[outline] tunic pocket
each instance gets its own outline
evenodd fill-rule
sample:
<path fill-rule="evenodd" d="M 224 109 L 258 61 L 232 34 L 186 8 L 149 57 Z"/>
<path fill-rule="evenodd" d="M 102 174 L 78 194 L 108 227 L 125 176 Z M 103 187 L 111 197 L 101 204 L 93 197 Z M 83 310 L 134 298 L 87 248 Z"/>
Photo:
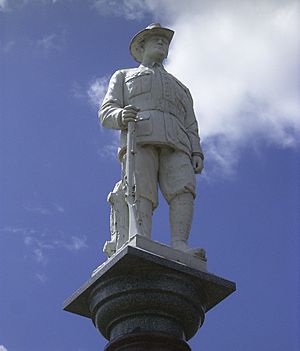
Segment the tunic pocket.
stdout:
<path fill-rule="evenodd" d="M 136 130 L 137 136 L 148 136 L 152 134 L 153 128 L 151 119 L 146 119 L 148 120 L 142 120 L 137 122 L 137 128 Z"/>
<path fill-rule="evenodd" d="M 128 91 L 129 98 L 132 98 L 138 95 L 149 93 L 151 91 L 152 83 L 152 77 L 151 72 L 143 72 L 130 76 L 128 76 L 125 80 L 126 87 Z"/>

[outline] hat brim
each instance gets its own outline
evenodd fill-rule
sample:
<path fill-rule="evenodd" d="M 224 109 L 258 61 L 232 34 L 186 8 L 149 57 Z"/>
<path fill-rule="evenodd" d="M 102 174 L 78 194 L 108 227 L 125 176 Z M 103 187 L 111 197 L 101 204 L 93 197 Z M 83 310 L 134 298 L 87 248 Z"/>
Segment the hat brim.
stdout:
<path fill-rule="evenodd" d="M 161 27 L 157 28 L 145 29 L 136 34 L 131 41 L 130 46 L 130 52 L 133 57 L 137 62 L 141 63 L 143 59 L 141 48 L 141 43 L 148 37 L 154 35 L 160 35 L 166 38 L 170 44 L 174 34 L 174 31 L 167 28 L 164 28 Z"/>

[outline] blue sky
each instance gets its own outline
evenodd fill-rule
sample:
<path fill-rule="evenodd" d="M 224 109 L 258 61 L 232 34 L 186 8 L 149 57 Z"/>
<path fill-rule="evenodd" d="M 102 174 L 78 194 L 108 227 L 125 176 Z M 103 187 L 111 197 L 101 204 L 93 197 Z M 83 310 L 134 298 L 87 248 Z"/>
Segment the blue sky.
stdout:
<path fill-rule="evenodd" d="M 117 69 L 137 66 L 128 51 L 129 41 L 135 33 L 153 22 L 158 21 L 176 30 L 166 68 L 190 87 L 193 96 L 206 158 L 204 174 L 198 177 L 196 207 L 190 242 L 192 247 L 202 246 L 207 250 L 209 271 L 237 282 L 237 292 L 207 314 L 204 326 L 189 343 L 194 350 L 251 350 L 295 351 L 299 349 L 299 207 L 300 189 L 299 146 L 300 124 L 299 79 L 299 2 L 291 0 L 283 2 L 272 0 L 235 2 L 192 0 L 185 2 L 166 0 L 126 0 L 122 1 L 84 0 L 0 0 L 0 318 L 0 351 L 85 351 L 100 350 L 106 343 L 89 320 L 62 311 L 62 302 L 87 280 L 93 269 L 103 262 L 102 245 L 109 236 L 109 208 L 105 198 L 121 175 L 116 155 L 117 133 L 100 128 L 97 119 L 97 106 L 101 101 L 110 75 Z M 154 217 L 153 239 L 168 243 L 167 206 L 162 198 Z"/>

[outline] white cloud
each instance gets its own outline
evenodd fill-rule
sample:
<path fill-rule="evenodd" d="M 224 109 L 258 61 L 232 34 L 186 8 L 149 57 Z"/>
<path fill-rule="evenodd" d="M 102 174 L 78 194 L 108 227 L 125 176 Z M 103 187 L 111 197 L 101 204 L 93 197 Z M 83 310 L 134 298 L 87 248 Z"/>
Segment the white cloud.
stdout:
<path fill-rule="evenodd" d="M 71 238 L 66 240 L 65 238 L 60 240 L 56 240 L 52 243 L 56 246 L 54 247 L 62 248 L 66 249 L 70 251 L 75 252 L 88 247 L 86 243 L 87 239 L 86 236 L 71 236 Z"/>
<path fill-rule="evenodd" d="M 152 0 L 152 9 L 155 14 L 161 13 L 160 19 L 167 22 L 176 31 L 170 52 L 167 69 L 182 80 L 191 90 L 208 160 L 215 160 L 214 165 L 229 174 L 238 160 L 240 149 L 247 145 L 255 145 L 263 141 L 281 148 L 293 147 L 298 143 L 300 131 L 300 83 L 299 79 L 300 45 L 300 33 L 298 29 L 300 22 L 300 3 L 292 0 L 284 1 L 225 1 L 191 0 L 188 7 L 184 2 L 164 0 L 160 1 Z"/>
<path fill-rule="evenodd" d="M 43 273 L 36 273 L 35 276 L 41 283 L 46 283 L 48 279 L 47 275 Z M 0 350 L 1 351 L 1 348 Z"/>
<path fill-rule="evenodd" d="M 107 158 L 115 160 L 117 160 L 117 156 L 119 143 L 120 135 L 119 131 L 113 130 L 108 130 L 105 132 L 109 132 L 111 137 L 111 139 L 110 144 L 99 147 L 97 151 L 97 155 L 101 158 Z"/>
<path fill-rule="evenodd" d="M 54 260 L 59 250 L 66 250 L 74 254 L 75 254 L 84 249 L 88 248 L 87 241 L 87 237 L 83 235 L 79 235 L 67 236 L 64 232 L 60 231 L 55 232 L 46 229 L 40 230 L 31 228 L 8 226 L 6 227 L 0 228 L 0 234 L 13 235 L 17 235 L 24 244 L 25 249 L 24 252 L 24 259 L 27 260 L 34 261 L 36 269 L 41 270 L 46 269 L 48 262 Z M 49 280 L 46 274 L 42 272 L 34 272 L 33 275 L 39 282 L 44 284 Z M 5 349 L 1 349 L 0 345 L 0 351 L 7 350 Z"/>
<path fill-rule="evenodd" d="M 59 1 L 57 0 L 0 0 L 0 12 L 2 11 L 4 12 L 22 8 L 23 7 L 31 3 L 37 3 L 37 4 L 41 3 L 45 5 L 51 4 L 55 4 Z M 68 1 L 72 1 L 74 0 L 70 0 Z"/>
<path fill-rule="evenodd" d="M 101 148 L 100 147 L 97 151 L 97 155 L 101 158 L 103 158 L 116 159 L 117 157 L 118 145 L 118 141 L 113 140 L 113 143 L 110 145 L 106 145 Z"/>
<path fill-rule="evenodd" d="M 53 215 L 58 213 L 61 214 L 65 212 L 64 208 L 60 205 L 56 203 L 51 203 L 46 205 L 42 205 L 38 202 L 28 202 L 24 204 L 23 207 L 26 211 L 36 213 L 42 215 Z"/>
<path fill-rule="evenodd" d="M 6 233 L 18 234 L 25 235 L 27 232 L 28 234 L 28 229 L 26 228 L 21 227 L 7 226 L 8 227 L 1 228 L 0 231 Z"/>
<path fill-rule="evenodd" d="M 65 211 L 65 209 L 60 205 L 56 203 L 53 203 L 53 205 L 56 211 L 60 213 L 64 213 Z"/>
<path fill-rule="evenodd" d="M 65 31 L 63 30 L 62 32 L 58 33 L 54 33 L 46 35 L 36 41 L 36 45 L 37 49 L 41 49 L 45 54 L 47 54 L 52 51 L 56 51 L 60 50 L 64 47 L 65 43 Z"/>
<path fill-rule="evenodd" d="M 2 345 L 0 345 L 0 351 L 8 351 L 7 348 Z M 1 6 L 1 2 L 0 4 Z M 0 0 L 0 1 L 1 1 L 2 0 Z"/>
<path fill-rule="evenodd" d="M 50 52 L 54 51 L 58 51 L 62 50 L 65 46 L 66 42 L 66 37 L 67 33 L 66 29 L 63 29 L 58 32 L 45 35 L 36 41 L 34 44 L 37 49 L 42 50 L 47 56 Z"/>
<path fill-rule="evenodd" d="M 87 92 L 88 98 L 92 106 L 98 108 L 102 102 L 106 92 L 109 80 L 110 79 L 107 76 L 101 77 L 93 79 L 89 85 Z"/>
<path fill-rule="evenodd" d="M 85 236 L 80 237 L 74 236 L 72 236 L 71 239 L 70 244 L 69 242 L 66 246 L 66 248 L 72 251 L 77 251 L 88 247 L 86 243 L 87 239 Z"/>
<path fill-rule="evenodd" d="M 56 48 L 55 40 L 56 38 L 56 34 L 50 34 L 38 40 L 37 41 L 37 46 L 43 48 L 45 50 L 49 50 L 55 48 Z"/>
<path fill-rule="evenodd" d="M 8 1 L 6 0 L 0 0 L 0 12 L 6 12 L 8 9 Z M 1 345 L 0 347 L 0 351 L 1 351 Z"/>
<path fill-rule="evenodd" d="M 34 248 L 33 251 L 34 257 L 36 261 L 37 262 L 42 264 L 46 264 L 48 260 L 45 255 L 44 251 L 40 248 Z"/>
<path fill-rule="evenodd" d="M 10 234 L 20 235 L 25 245 L 28 249 L 29 257 L 33 258 L 37 263 L 45 265 L 48 261 L 50 251 L 64 249 L 75 253 L 83 249 L 88 248 L 87 241 L 87 237 L 83 235 L 75 235 L 68 237 L 63 231 L 53 232 L 46 229 L 40 230 L 31 228 L 7 226 L 8 227 L 0 228 L 0 232 Z"/>
<path fill-rule="evenodd" d="M 72 84 L 71 90 L 71 94 L 77 99 L 85 99 L 86 97 L 86 93 L 81 85 L 76 81 L 75 80 Z"/>
<path fill-rule="evenodd" d="M 104 76 L 100 77 L 92 78 L 88 84 L 83 84 L 76 81 L 72 83 L 71 91 L 73 96 L 77 99 L 81 100 L 88 101 L 88 102 L 92 108 L 97 110 L 101 104 L 106 93 L 109 81 L 109 76 Z"/>
<path fill-rule="evenodd" d="M 42 206 L 30 203 L 26 203 L 24 206 L 24 209 L 27 211 L 37 213 L 43 215 L 50 215 L 51 213 L 51 212 L 48 208 L 42 207 Z"/>
<path fill-rule="evenodd" d="M 127 12 L 131 5 L 135 4 L 138 16 L 142 17 L 151 11 L 154 21 L 159 21 L 175 30 L 175 34 L 166 67 L 171 72 L 190 88 L 194 99 L 195 109 L 199 122 L 208 168 L 214 168 L 216 172 L 231 173 L 239 159 L 240 151 L 246 146 L 258 147 L 262 142 L 280 148 L 294 147 L 299 143 L 300 125 L 300 65 L 300 3 L 296 0 L 246 0 L 242 1 L 232 0 L 190 0 L 186 2 L 179 0 L 96 1 L 102 9 L 110 9 L 110 14 L 118 15 L 122 12 L 123 17 L 130 19 Z"/>
<path fill-rule="evenodd" d="M 26 235 L 24 239 L 24 243 L 28 246 L 32 246 L 34 255 L 37 262 L 44 263 L 48 262 L 44 258 L 47 251 L 57 249 L 66 249 L 69 251 L 76 252 L 80 250 L 88 247 L 86 243 L 87 239 L 86 236 L 74 236 L 68 237 L 62 232 L 60 232 L 55 235 L 51 235 L 46 231 L 39 236 Z"/>
<path fill-rule="evenodd" d="M 2 53 L 6 54 L 8 53 L 11 52 L 15 45 L 15 41 L 9 41 L 5 43 L 0 42 L 0 52 L 4 52 Z M 1 12 L 1 8 L 0 6 L 0 10 Z"/>
<path fill-rule="evenodd" d="M 147 11 L 148 6 L 147 4 L 148 0 L 93 0 L 93 7 L 96 8 L 99 13 L 104 16 L 111 15 L 119 16 L 124 17 L 129 20 L 138 20 L 142 19 Z"/>

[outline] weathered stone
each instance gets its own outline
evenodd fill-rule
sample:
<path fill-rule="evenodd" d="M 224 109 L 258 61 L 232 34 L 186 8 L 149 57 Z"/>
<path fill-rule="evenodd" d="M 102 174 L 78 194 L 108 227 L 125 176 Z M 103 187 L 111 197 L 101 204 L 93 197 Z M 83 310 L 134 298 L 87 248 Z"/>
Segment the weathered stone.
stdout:
<path fill-rule="evenodd" d="M 198 123 L 194 112 L 192 98 L 187 87 L 166 71 L 162 64 L 167 55 L 174 32 L 157 24 L 152 24 L 135 36 L 130 45 L 131 54 L 141 65 L 136 68 L 118 70 L 111 78 L 108 89 L 99 112 L 99 119 L 104 127 L 120 130 L 119 158 L 122 163 L 122 177 L 108 197 L 111 208 L 110 222 L 111 238 L 103 247 L 109 259 L 93 271 L 90 279 L 64 303 L 65 310 L 91 319 L 98 330 L 109 342 L 105 351 L 191 351 L 187 343 L 204 323 L 206 313 L 234 291 L 236 284 L 207 272 L 207 261 L 204 249 L 188 247 L 188 241 L 192 221 L 196 191 L 195 174 L 201 173 L 204 159 L 198 133 Z M 152 215 L 158 204 L 158 186 L 168 204 L 171 239 L 171 247 L 151 240 L 152 224 Z"/>
<path fill-rule="evenodd" d="M 138 67 L 118 70 L 111 77 L 107 92 L 99 111 L 99 120 L 104 127 L 120 130 L 120 139 L 118 156 L 122 164 L 122 179 L 116 185 L 109 197 L 109 202 L 111 206 L 110 226 L 111 230 L 111 239 L 105 243 L 103 251 L 110 257 L 126 242 L 130 240 L 134 235 L 139 234 L 151 239 L 152 215 L 158 204 L 158 185 L 169 206 L 169 217 L 171 237 L 171 246 L 176 249 L 187 253 L 202 255 L 204 250 L 191 250 L 188 245 L 188 241 L 193 217 L 194 201 L 196 194 L 196 185 L 195 174 L 202 173 L 204 156 L 201 147 L 197 121 L 193 106 L 193 102 L 189 89 L 176 78 L 164 69 L 163 62 L 167 55 L 174 31 L 155 23 L 138 33 L 131 41 L 130 50 L 134 58 L 142 64 Z"/>

